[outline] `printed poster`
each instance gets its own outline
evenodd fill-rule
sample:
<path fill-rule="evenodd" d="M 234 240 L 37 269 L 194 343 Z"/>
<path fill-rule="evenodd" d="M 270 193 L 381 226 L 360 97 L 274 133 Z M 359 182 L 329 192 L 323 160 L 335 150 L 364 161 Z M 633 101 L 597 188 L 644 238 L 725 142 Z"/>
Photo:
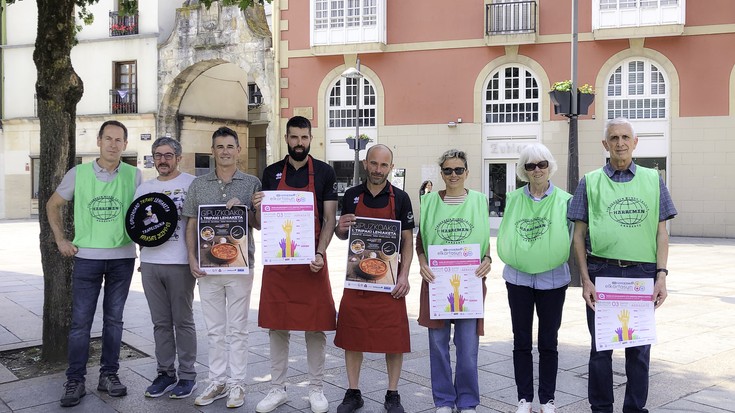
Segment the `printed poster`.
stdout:
<path fill-rule="evenodd" d="M 656 331 L 654 311 L 654 304 L 652 300 L 654 282 L 652 278 L 631 278 L 597 277 L 595 281 L 596 294 L 595 315 L 595 322 L 596 350 L 599 351 L 631 347 L 656 343 Z"/>
<path fill-rule="evenodd" d="M 265 196 L 262 201 L 261 208 L 262 261 L 264 265 L 310 264 L 315 258 L 314 198 L 312 192 L 300 191 L 264 191 Z"/>
<path fill-rule="evenodd" d="M 355 225 L 351 226 L 348 239 L 349 245 L 346 270 L 345 288 L 390 293 L 394 288 L 397 280 L 400 243 L 401 221 L 357 217 Z"/>
<path fill-rule="evenodd" d="M 433 283 L 429 283 L 430 319 L 451 319 L 480 318 L 484 317 L 484 310 L 482 290 L 482 279 L 477 277 L 474 272 L 481 262 L 482 258 L 479 244 L 467 244 L 463 245 L 430 245 L 428 251 L 429 265 L 436 278 Z"/>
<path fill-rule="evenodd" d="M 209 275 L 228 274 L 249 274 L 248 257 L 248 234 L 247 207 L 243 205 L 237 205 L 228 210 L 224 205 L 200 205 L 198 216 L 198 239 L 199 267 Z"/>

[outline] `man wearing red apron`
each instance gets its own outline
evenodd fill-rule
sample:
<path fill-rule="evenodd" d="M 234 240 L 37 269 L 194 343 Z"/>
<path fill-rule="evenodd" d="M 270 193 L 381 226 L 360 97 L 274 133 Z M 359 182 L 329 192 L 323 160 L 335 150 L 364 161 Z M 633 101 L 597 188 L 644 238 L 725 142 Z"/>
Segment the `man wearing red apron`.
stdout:
<path fill-rule="evenodd" d="M 376 145 L 368 150 L 363 165 L 368 175 L 367 182 L 347 190 L 343 199 L 342 214 L 335 232 L 339 239 L 348 239 L 349 229 L 358 217 L 401 220 L 401 253 L 395 288 L 390 293 L 345 289 L 340 305 L 335 344 L 344 349 L 349 386 L 342 403 L 338 407 L 337 413 L 352 413 L 364 405 L 359 388 L 359 375 L 364 352 L 385 353 L 388 375 L 388 386 L 384 406 L 388 413 L 404 413 L 397 390 L 402 365 L 403 353 L 410 352 L 410 337 L 405 298 L 409 291 L 408 276 L 413 253 L 413 214 L 410 199 L 406 193 L 386 181 L 393 167 L 393 153 L 386 145 Z"/>
<path fill-rule="evenodd" d="M 267 167 L 263 174 L 263 190 L 308 191 L 315 196 L 315 259 L 308 265 L 292 265 L 264 266 L 258 321 L 260 327 L 269 329 L 271 362 L 272 389 L 256 407 L 258 413 L 271 412 L 287 401 L 285 385 L 288 362 L 290 330 L 304 331 L 307 350 L 308 375 L 310 383 L 309 399 L 312 412 L 323 413 L 328 411 L 328 402 L 322 391 L 326 348 L 326 336 L 324 331 L 336 330 L 336 315 L 327 266 L 326 250 L 333 235 L 336 222 L 337 193 L 336 174 L 331 166 L 308 155 L 312 138 L 310 120 L 296 115 L 287 122 L 285 138 L 289 154 L 282 160 Z M 264 194 L 260 193 L 253 197 L 254 208 L 259 208 Z"/>

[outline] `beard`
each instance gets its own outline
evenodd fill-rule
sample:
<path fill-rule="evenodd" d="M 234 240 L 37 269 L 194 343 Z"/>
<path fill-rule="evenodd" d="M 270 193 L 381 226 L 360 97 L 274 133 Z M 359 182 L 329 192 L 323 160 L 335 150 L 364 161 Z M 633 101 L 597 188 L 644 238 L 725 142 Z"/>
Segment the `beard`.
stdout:
<path fill-rule="evenodd" d="M 301 145 L 297 145 L 299 146 L 293 147 L 293 148 L 289 146 L 288 149 L 289 156 L 293 159 L 298 162 L 305 160 L 308 155 L 310 150 L 310 146 L 305 147 Z M 301 152 L 296 152 L 296 148 L 301 148 L 304 150 Z"/>

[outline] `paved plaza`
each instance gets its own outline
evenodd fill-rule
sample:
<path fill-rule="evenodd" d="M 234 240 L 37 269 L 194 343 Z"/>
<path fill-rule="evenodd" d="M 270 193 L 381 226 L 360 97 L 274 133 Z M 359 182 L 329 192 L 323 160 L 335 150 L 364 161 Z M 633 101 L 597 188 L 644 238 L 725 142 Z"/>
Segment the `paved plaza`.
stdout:
<path fill-rule="evenodd" d="M 651 382 L 648 407 L 651 412 L 735 412 L 735 240 L 672 237 L 669 258 L 668 299 L 657 313 L 658 343 L 652 349 Z M 209 412 L 228 411 L 224 399 L 205 407 L 193 406 L 194 397 L 181 400 L 144 398 L 144 391 L 156 374 L 155 359 L 149 357 L 121 362 L 120 376 L 130 392 L 123 398 L 112 398 L 96 391 L 98 372 L 92 368 L 87 377 L 87 395 L 76 408 L 61 408 L 58 402 L 65 379 L 63 373 L 21 381 L 0 365 L 0 412 Z M 43 280 L 38 247 L 38 222 L 30 220 L 7 220 L 0 223 L 0 351 L 41 344 L 43 299 Z M 489 278 L 485 312 L 485 336 L 480 338 L 479 365 L 481 400 L 478 412 L 514 412 L 517 401 L 512 369 L 512 333 L 501 262 L 493 252 L 494 266 Z M 559 366 L 556 402 L 559 413 L 590 412 L 586 401 L 587 365 L 590 342 L 580 287 L 569 287 L 559 339 Z M 426 329 L 417 325 L 420 279 L 417 261 L 414 257 L 410 278 L 412 289 L 408 297 L 412 352 L 405 356 L 399 391 L 407 412 L 433 412 Z M 250 309 L 248 387 L 244 406 L 238 411 L 254 413 L 256 404 L 269 391 L 270 367 L 268 333 L 256 325 L 262 269 L 259 256 L 259 235 L 256 231 L 256 274 Z M 135 273 L 125 311 L 123 341 L 149 355 L 154 354 L 153 331 L 139 273 Z M 289 367 L 289 402 L 275 412 L 309 412 L 304 335 L 295 332 L 292 336 Z M 366 402 L 360 413 L 384 412 L 382 404 L 387 384 L 383 355 L 366 354 L 360 385 Z M 343 396 L 347 383 L 342 350 L 333 346 L 334 332 L 327 334 L 326 380 L 324 392 L 330 403 L 330 411 L 335 411 Z M 342 295 L 347 243 L 334 237 L 328 250 L 333 296 L 337 306 Z M 198 378 L 200 391 L 207 385 L 207 341 L 198 293 L 195 297 L 195 319 L 198 329 Z M 616 413 L 621 411 L 625 380 L 622 351 L 616 351 L 614 365 L 616 389 Z M 99 307 L 92 332 L 94 337 L 101 334 L 101 311 Z"/>

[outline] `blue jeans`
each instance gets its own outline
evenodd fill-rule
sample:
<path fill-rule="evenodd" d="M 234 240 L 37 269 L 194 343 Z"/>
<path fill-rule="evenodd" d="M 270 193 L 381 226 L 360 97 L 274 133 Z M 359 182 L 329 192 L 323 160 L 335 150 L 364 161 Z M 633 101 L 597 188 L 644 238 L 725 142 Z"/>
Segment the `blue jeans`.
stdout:
<path fill-rule="evenodd" d="M 122 334 L 124 306 L 128 295 L 135 263 L 135 258 L 123 259 L 95 260 L 75 258 L 72 279 L 72 318 L 68 341 L 68 358 L 69 366 L 66 372 L 67 380 L 85 381 L 86 369 L 89 353 L 90 334 L 100 290 L 104 281 L 102 351 L 99 370 L 101 374 L 117 373 L 119 366 L 119 356 Z"/>
<path fill-rule="evenodd" d="M 458 319 L 451 322 L 447 320 L 443 328 L 429 328 L 430 363 L 432 391 L 435 407 L 448 407 L 460 409 L 474 409 L 480 402 L 479 396 L 478 365 L 479 337 L 477 333 L 477 319 Z M 454 326 L 454 342 L 456 350 L 456 370 L 453 382 L 449 345 L 452 322 Z"/>
<path fill-rule="evenodd" d="M 599 413 L 612 413 L 614 400 L 613 387 L 612 350 L 597 352 L 595 346 L 594 311 L 587 307 L 587 321 L 592 340 L 591 345 L 589 365 L 588 397 L 592 412 Z M 645 406 L 647 400 L 649 383 L 650 345 L 625 348 L 625 366 L 627 381 L 622 413 L 647 413 Z M 593 283 L 597 277 L 640 278 L 655 278 L 656 264 L 652 263 L 641 264 L 628 267 L 619 267 L 611 264 L 588 261 L 588 272 Z"/>
<path fill-rule="evenodd" d="M 516 285 L 506 282 L 514 338 L 513 361 L 518 400 L 524 399 L 529 402 L 534 401 L 533 374 L 533 358 L 532 354 L 533 338 L 534 306 L 538 317 L 539 386 L 538 391 L 540 404 L 545 404 L 555 398 L 558 364 L 558 332 L 561 325 L 563 308 L 567 286 L 549 290 L 540 290 L 529 287 Z"/>

